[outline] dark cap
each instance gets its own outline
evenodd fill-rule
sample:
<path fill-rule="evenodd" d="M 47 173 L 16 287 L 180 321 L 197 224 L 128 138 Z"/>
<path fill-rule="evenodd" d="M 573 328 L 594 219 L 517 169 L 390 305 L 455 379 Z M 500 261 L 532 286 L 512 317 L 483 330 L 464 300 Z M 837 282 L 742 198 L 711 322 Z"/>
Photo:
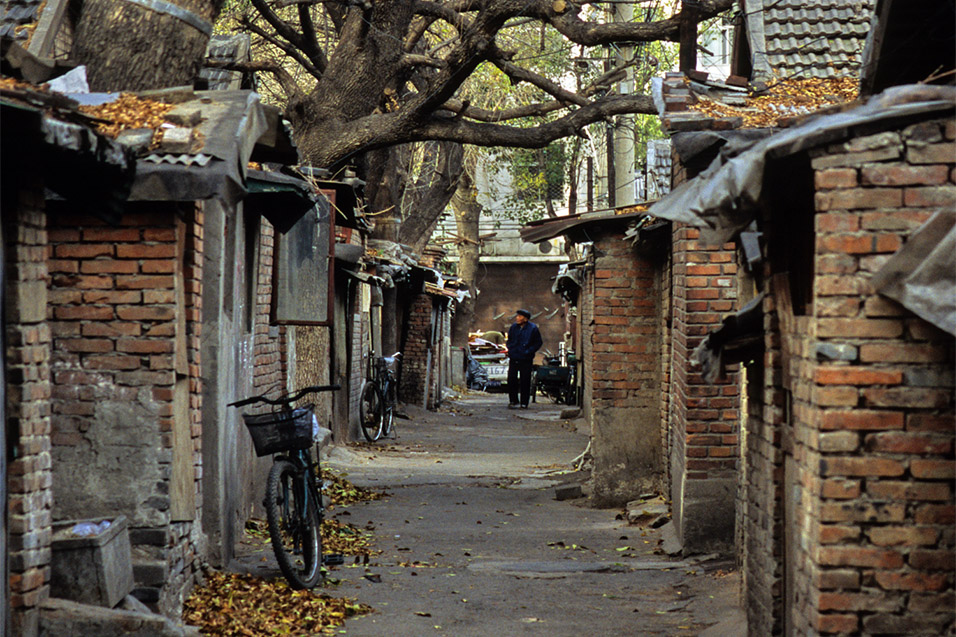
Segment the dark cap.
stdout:
<path fill-rule="evenodd" d="M 524 309 L 518 309 L 515 314 L 523 316 L 529 319 L 531 318 L 531 314 L 528 310 Z"/>

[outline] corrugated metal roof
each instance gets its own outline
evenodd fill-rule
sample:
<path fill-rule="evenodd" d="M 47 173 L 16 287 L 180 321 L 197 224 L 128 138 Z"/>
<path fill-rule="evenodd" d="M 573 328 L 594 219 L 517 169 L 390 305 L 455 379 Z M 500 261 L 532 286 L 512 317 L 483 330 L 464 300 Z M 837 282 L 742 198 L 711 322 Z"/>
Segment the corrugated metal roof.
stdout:
<path fill-rule="evenodd" d="M 864 44 L 873 17 L 875 0 L 760 0 L 747 3 L 746 18 L 753 60 L 754 79 L 765 81 L 775 77 L 820 78 L 856 76 L 859 71 Z"/>

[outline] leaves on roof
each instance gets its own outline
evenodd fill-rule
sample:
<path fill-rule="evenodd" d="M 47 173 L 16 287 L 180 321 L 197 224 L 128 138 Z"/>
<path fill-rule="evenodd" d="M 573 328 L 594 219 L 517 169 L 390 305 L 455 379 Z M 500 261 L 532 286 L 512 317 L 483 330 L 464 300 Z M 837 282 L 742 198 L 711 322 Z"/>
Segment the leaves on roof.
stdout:
<path fill-rule="evenodd" d="M 743 117 L 742 128 L 753 128 L 774 127 L 784 124 L 781 120 L 811 113 L 819 110 L 854 101 L 858 95 L 858 80 L 851 78 L 812 78 L 782 80 L 772 85 L 766 90 L 748 97 L 745 106 L 733 106 L 701 96 L 697 102 L 690 105 L 689 109 L 700 112 L 710 117 Z"/>
<path fill-rule="evenodd" d="M 80 112 L 103 121 L 97 124 L 97 132 L 115 139 L 122 131 L 130 129 L 153 129 L 151 148 L 158 148 L 162 138 L 162 131 L 161 127 L 166 121 L 165 116 L 175 106 L 152 100 L 140 98 L 130 93 L 122 93 L 118 99 L 104 104 L 93 106 L 80 106 Z"/>

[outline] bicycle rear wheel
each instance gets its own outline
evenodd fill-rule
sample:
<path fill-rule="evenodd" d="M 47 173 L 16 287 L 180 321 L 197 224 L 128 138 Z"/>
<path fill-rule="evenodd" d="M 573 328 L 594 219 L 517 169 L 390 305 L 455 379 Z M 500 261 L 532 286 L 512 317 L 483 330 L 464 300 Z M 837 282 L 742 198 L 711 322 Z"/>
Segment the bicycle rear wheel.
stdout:
<path fill-rule="evenodd" d="M 370 442 L 374 442 L 382 436 L 383 430 L 385 405 L 380 390 L 374 382 L 368 381 L 363 385 L 360 396 L 359 409 L 360 427 L 365 438 Z"/>
<path fill-rule="evenodd" d="M 310 589 L 318 583 L 321 577 L 321 514 L 313 497 L 307 496 L 303 482 L 307 477 L 291 462 L 280 460 L 274 463 L 269 473 L 266 494 L 266 511 L 269 531 L 275 555 L 281 571 L 294 589 Z"/>

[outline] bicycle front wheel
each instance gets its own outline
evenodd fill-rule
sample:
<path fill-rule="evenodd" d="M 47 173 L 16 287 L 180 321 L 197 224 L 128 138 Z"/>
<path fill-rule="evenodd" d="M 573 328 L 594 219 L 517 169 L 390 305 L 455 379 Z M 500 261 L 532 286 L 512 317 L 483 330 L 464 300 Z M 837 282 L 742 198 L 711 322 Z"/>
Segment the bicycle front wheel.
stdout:
<path fill-rule="evenodd" d="M 290 462 L 280 459 L 274 463 L 268 477 L 266 496 L 266 511 L 269 531 L 275 555 L 281 571 L 294 589 L 310 589 L 318 583 L 321 577 L 321 515 L 314 497 L 310 496 L 305 485 L 306 475 Z"/>
<path fill-rule="evenodd" d="M 394 420 L 394 412 L 397 401 L 395 382 L 390 379 L 386 385 L 383 408 L 383 419 L 382 436 L 386 437 L 390 436 L 393 428 Z"/>
<path fill-rule="evenodd" d="M 374 442 L 382 436 L 383 430 L 385 405 L 380 390 L 374 382 L 366 382 L 361 391 L 359 406 L 360 427 L 365 438 L 370 442 Z"/>

